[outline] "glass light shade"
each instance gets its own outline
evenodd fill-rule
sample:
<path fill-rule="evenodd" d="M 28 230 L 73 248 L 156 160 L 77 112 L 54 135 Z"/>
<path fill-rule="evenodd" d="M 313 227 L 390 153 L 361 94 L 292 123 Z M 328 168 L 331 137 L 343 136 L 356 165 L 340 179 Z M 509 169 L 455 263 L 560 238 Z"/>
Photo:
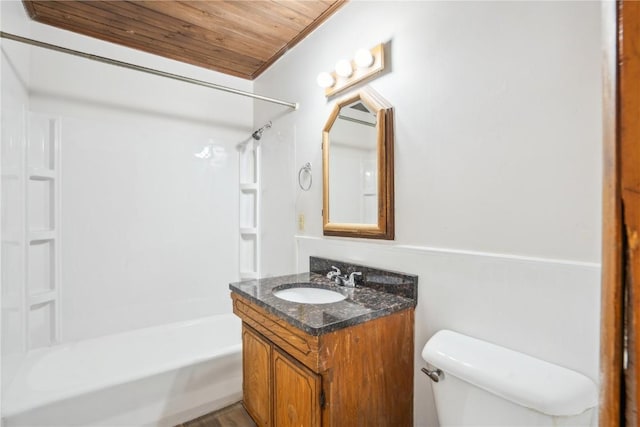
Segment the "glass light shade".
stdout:
<path fill-rule="evenodd" d="M 354 60 L 358 68 L 367 68 L 371 66 L 374 62 L 374 58 L 370 51 L 366 49 L 359 49 L 355 54 Z"/>
<path fill-rule="evenodd" d="M 334 79 L 333 77 L 330 73 L 326 72 L 322 72 L 320 73 L 319 73 L 316 80 L 318 85 L 319 86 L 323 88 L 328 88 L 334 85 Z"/>
<path fill-rule="evenodd" d="M 353 72 L 353 70 L 350 62 L 344 59 L 337 62 L 335 68 L 336 74 L 342 77 L 350 77 Z"/>

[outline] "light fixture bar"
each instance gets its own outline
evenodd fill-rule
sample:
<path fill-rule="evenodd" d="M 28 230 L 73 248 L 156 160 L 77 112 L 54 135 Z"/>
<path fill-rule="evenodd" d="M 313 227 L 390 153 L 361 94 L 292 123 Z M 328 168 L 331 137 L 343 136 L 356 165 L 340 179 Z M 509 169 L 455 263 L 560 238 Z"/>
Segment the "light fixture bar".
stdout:
<path fill-rule="evenodd" d="M 71 49 L 4 32 L 0 31 L 0 37 L 11 40 L 43 48 L 68 54 L 99 62 L 139 71 L 158 76 L 172 79 L 221 91 L 285 106 L 297 110 L 299 105 L 295 103 L 256 94 L 225 86 L 183 76 L 154 69 L 112 59 Z"/>
<path fill-rule="evenodd" d="M 329 87 L 325 87 L 325 96 L 330 97 L 347 89 L 354 85 L 383 71 L 385 67 L 384 48 L 384 44 L 378 44 L 370 50 L 373 60 L 370 66 L 366 67 L 360 67 L 355 60 L 351 60 L 351 65 L 352 73 L 347 77 L 342 77 L 335 71 L 329 73 L 336 83 Z"/>

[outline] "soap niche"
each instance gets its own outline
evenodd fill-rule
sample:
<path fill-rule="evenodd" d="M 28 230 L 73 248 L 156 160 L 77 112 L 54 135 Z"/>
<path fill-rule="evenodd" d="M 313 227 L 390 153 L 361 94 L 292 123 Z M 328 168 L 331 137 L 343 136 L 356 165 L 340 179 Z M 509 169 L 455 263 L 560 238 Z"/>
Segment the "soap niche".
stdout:
<path fill-rule="evenodd" d="M 30 242 L 29 247 L 28 285 L 30 295 L 55 289 L 53 279 L 55 275 L 54 267 L 55 263 L 55 248 L 52 240 L 38 240 Z"/>
<path fill-rule="evenodd" d="M 255 250 L 256 246 L 256 235 L 242 235 L 240 241 L 240 263 L 241 261 L 240 270 L 242 272 L 252 272 L 257 270 L 257 263 Z"/>
<path fill-rule="evenodd" d="M 256 227 L 256 192 L 251 192 L 241 191 L 240 198 L 240 228 L 244 229 Z"/>
<path fill-rule="evenodd" d="M 36 231 L 53 230 L 55 226 L 53 216 L 54 208 L 54 183 L 50 180 L 31 180 L 29 187 L 28 207 L 30 231 Z"/>
<path fill-rule="evenodd" d="M 52 328 L 54 324 L 54 302 L 46 302 L 31 306 L 29 312 L 29 348 L 31 349 L 49 346 L 54 343 L 54 332 Z"/>

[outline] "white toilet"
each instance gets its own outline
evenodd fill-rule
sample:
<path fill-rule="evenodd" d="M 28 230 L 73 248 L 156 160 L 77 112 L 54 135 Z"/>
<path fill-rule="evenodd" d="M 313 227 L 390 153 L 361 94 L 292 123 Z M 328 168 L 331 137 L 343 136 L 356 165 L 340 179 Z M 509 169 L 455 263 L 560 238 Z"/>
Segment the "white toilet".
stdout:
<path fill-rule="evenodd" d="M 436 333 L 425 346 L 421 355 L 433 370 L 425 370 L 434 381 L 432 384 L 440 427 L 459 426 L 595 426 L 595 408 L 598 402 L 598 391 L 593 381 L 582 374 L 512 350 L 447 330 L 443 330 Z"/>

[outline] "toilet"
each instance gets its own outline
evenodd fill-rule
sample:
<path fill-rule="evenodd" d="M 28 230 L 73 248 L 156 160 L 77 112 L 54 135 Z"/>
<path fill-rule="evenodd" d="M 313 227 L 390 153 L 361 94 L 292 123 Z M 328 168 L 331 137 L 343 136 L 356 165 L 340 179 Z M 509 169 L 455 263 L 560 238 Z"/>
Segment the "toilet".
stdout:
<path fill-rule="evenodd" d="M 594 382 L 582 374 L 512 350 L 448 330 L 440 330 L 428 341 L 421 354 L 429 367 L 423 370 L 433 380 L 432 384 L 440 427 L 459 426 L 594 426 L 596 417 L 594 409 L 598 402 L 598 391 Z"/>

